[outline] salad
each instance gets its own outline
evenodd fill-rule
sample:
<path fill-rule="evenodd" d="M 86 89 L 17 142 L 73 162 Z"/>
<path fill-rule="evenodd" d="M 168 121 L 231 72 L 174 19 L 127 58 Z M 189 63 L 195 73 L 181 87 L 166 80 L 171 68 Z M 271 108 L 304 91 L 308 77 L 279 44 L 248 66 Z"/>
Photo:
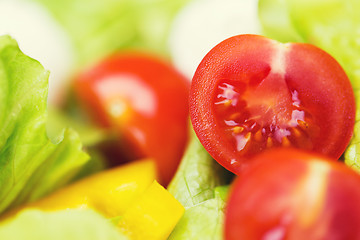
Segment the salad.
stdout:
<path fill-rule="evenodd" d="M 0 239 L 149 239 L 153 240 L 212 239 L 220 240 L 245 239 L 360 239 L 360 208 L 358 136 L 359 129 L 360 35 L 359 3 L 355 0 L 312 1 L 284 0 L 235 1 L 203 0 L 97 1 L 5 0 L 0 3 L 0 20 L 13 24 L 0 25 L 0 107 L 2 111 L 0 141 Z M 24 15 L 35 30 L 26 36 L 25 28 L 15 31 L 21 24 L 14 23 Z M 25 42 L 32 39 L 39 47 L 28 47 Z M 46 51 L 41 47 L 47 42 L 54 44 Z M 47 26 L 40 26 L 45 22 L 52 22 Z M 36 41 L 41 34 L 44 40 Z"/>

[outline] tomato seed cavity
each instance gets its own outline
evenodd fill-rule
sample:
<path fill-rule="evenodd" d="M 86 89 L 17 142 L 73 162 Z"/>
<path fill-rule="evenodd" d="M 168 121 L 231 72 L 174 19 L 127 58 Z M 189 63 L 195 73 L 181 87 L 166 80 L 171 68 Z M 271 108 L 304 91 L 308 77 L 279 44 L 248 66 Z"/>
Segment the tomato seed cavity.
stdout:
<path fill-rule="evenodd" d="M 235 151 L 244 156 L 250 156 L 264 149 L 280 146 L 287 147 L 293 146 L 305 149 L 310 149 L 313 147 L 312 140 L 318 132 L 315 125 L 312 121 L 312 116 L 301 104 L 297 90 L 290 91 L 285 82 L 276 92 L 269 90 L 266 86 L 266 78 L 264 84 L 252 85 L 245 85 L 243 82 L 223 79 L 219 81 L 213 102 L 214 112 L 217 117 L 218 124 L 227 132 L 226 136 L 233 146 Z M 272 84 L 270 80 L 268 84 Z"/>

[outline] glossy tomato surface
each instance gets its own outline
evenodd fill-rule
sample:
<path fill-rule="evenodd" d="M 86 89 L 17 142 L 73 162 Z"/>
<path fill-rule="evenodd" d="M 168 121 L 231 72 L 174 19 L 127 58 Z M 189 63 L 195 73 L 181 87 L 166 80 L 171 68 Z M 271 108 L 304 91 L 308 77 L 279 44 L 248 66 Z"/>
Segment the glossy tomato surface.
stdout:
<path fill-rule="evenodd" d="M 135 153 L 135 158 L 150 157 L 156 160 L 160 174 L 162 184 L 169 182 L 175 171 L 181 158 L 187 139 L 188 107 L 189 81 L 182 76 L 169 64 L 153 56 L 133 52 L 117 54 L 108 58 L 81 74 L 75 82 L 75 91 L 80 100 L 99 123 L 105 127 L 114 128 L 120 138 L 119 145 L 126 146 L 128 152 Z"/>
<path fill-rule="evenodd" d="M 239 173 L 244 161 L 265 149 L 277 147 L 294 147 L 313 151 L 324 154 L 333 158 L 339 158 L 345 149 L 352 135 L 355 115 L 355 103 L 353 91 L 348 78 L 342 68 L 330 55 L 318 48 L 309 44 L 295 43 L 283 44 L 261 36 L 253 35 L 240 35 L 228 39 L 215 46 L 204 58 L 198 67 L 194 76 L 190 92 L 190 113 L 195 132 L 206 149 L 219 163 L 232 172 Z"/>
<path fill-rule="evenodd" d="M 226 208 L 225 227 L 225 240 L 232 240 L 244 239 L 251 240 L 259 239 L 270 240 L 337 240 L 360 239 L 360 187 L 360 176 L 341 162 L 333 161 L 324 157 L 292 149 L 278 149 L 258 154 L 248 169 L 238 176 L 232 187 Z"/>

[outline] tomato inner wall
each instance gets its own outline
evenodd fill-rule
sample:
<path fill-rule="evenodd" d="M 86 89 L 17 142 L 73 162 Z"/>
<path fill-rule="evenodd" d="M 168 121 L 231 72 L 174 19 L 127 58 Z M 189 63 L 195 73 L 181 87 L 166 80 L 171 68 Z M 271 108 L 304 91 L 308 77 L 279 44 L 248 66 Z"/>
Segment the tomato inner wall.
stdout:
<path fill-rule="evenodd" d="M 314 122 L 312 114 L 302 104 L 298 91 L 289 89 L 284 77 L 279 74 L 270 72 L 267 76 L 263 74 L 264 78 L 251 81 L 245 77 L 236 80 L 222 79 L 218 82 L 213 102 L 215 117 L 224 134 L 224 138 L 232 144 L 234 151 L 244 156 L 250 156 L 264 149 L 280 146 L 290 147 L 289 146 L 299 147 L 305 149 L 313 149 L 313 139 L 318 135 L 318 130 L 317 126 Z"/>

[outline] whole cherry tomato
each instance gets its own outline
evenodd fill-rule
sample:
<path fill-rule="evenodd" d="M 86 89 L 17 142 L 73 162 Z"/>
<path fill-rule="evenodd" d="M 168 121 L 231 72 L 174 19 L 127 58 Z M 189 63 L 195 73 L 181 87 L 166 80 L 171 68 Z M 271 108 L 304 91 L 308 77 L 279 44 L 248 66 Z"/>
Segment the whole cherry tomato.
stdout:
<path fill-rule="evenodd" d="M 169 64 L 153 56 L 140 53 L 128 52 L 114 55 L 104 60 L 83 73 L 76 79 L 75 86 L 76 93 L 80 100 L 99 123 L 106 127 L 110 127 L 116 130 L 120 139 L 122 146 L 126 146 L 128 152 L 135 153 L 135 158 L 146 157 L 154 158 L 157 163 L 162 183 L 168 183 L 176 170 L 184 149 L 187 138 L 189 81 L 180 74 Z"/>
<path fill-rule="evenodd" d="M 305 239 L 314 240 L 326 239 L 331 240 L 337 240 L 360 239 L 360 187 L 360 175 L 355 172 L 342 163 L 311 153 L 304 152 L 297 149 L 277 149 L 259 154 L 245 171 L 239 175 L 232 186 L 226 208 L 225 225 L 225 240 L 251 239 L 301 240 Z"/>
<path fill-rule="evenodd" d="M 261 36 L 253 35 L 239 35 L 228 39 L 215 46 L 204 58 L 198 67 L 193 79 L 190 92 L 190 113 L 195 132 L 207 151 L 223 166 L 234 173 L 239 173 L 245 160 L 265 149 L 276 147 L 295 147 L 321 153 L 334 158 L 339 158 L 345 149 L 352 136 L 355 116 L 355 103 L 353 90 L 348 78 L 342 68 L 330 55 L 318 48 L 309 44 L 297 43 L 283 44 Z"/>

